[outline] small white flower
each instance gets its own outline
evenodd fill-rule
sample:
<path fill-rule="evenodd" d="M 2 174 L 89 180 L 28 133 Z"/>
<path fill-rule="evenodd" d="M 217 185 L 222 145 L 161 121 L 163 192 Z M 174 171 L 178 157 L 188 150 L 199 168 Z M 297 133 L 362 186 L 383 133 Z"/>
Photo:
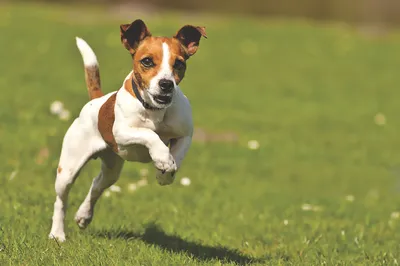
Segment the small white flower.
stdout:
<path fill-rule="evenodd" d="M 149 182 L 145 179 L 142 179 L 138 181 L 137 184 L 138 187 L 142 187 L 147 185 L 148 183 Z"/>
<path fill-rule="evenodd" d="M 113 185 L 110 187 L 110 191 L 113 192 L 119 192 L 117 193 L 121 192 L 121 187 L 117 186 L 118 185 Z"/>
<path fill-rule="evenodd" d="M 345 198 L 345 200 L 349 202 L 353 202 L 355 199 L 356 198 L 352 195 L 347 195 Z"/>
<path fill-rule="evenodd" d="M 252 150 L 256 150 L 259 149 L 260 145 L 258 141 L 256 140 L 251 140 L 249 141 L 248 142 L 248 148 Z"/>
<path fill-rule="evenodd" d="M 284 225 L 287 226 L 289 222 L 289 221 L 285 219 L 283 222 Z"/>
<path fill-rule="evenodd" d="M 315 206 L 310 204 L 303 204 L 301 207 L 302 210 L 305 211 L 313 211 L 315 212 L 320 211 L 323 209 L 319 206 Z"/>
<path fill-rule="evenodd" d="M 343 229 L 341 232 L 342 237 L 343 236 L 345 236 L 345 231 Z"/>
<path fill-rule="evenodd" d="M 111 196 L 111 192 L 108 190 L 104 192 L 104 196 L 106 197 L 110 197 Z"/>
<path fill-rule="evenodd" d="M 395 211 L 397 212 L 392 212 L 391 215 L 391 219 L 399 219 L 400 217 L 400 212 L 399 212 Z"/>
<path fill-rule="evenodd" d="M 191 180 L 187 177 L 182 177 L 180 181 L 181 185 L 185 186 L 189 186 L 191 184 Z"/>
<path fill-rule="evenodd" d="M 58 115 L 63 111 L 64 107 L 62 102 L 58 101 L 54 101 L 50 106 L 50 110 L 51 114 L 56 115 Z"/>
<path fill-rule="evenodd" d="M 311 211 L 313 208 L 313 206 L 309 204 L 303 204 L 301 207 L 302 210 L 305 211 Z"/>
<path fill-rule="evenodd" d="M 60 120 L 67 121 L 70 119 L 70 112 L 67 110 L 62 110 L 60 114 L 59 112 L 59 116 L 58 114 Z"/>
<path fill-rule="evenodd" d="M 15 170 L 15 171 L 12 172 L 9 177 L 9 180 L 13 180 L 17 174 L 19 172 Z"/>
<path fill-rule="evenodd" d="M 374 118 L 375 124 L 380 125 L 378 126 L 382 126 L 386 124 L 386 118 L 384 114 L 380 113 L 379 113 L 377 114 L 376 114 Z"/>
<path fill-rule="evenodd" d="M 136 190 L 137 189 L 137 185 L 134 183 L 132 183 L 128 185 L 128 190 L 132 192 Z"/>
<path fill-rule="evenodd" d="M 143 177 L 147 177 L 149 172 L 148 169 L 144 168 L 140 170 L 140 176 Z"/>

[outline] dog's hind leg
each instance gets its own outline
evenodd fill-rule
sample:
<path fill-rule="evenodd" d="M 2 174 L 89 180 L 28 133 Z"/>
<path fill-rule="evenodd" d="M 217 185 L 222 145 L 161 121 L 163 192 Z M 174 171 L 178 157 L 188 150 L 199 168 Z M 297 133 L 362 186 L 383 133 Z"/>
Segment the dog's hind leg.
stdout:
<path fill-rule="evenodd" d="M 106 144 L 99 138 L 94 137 L 88 138 L 86 136 L 93 136 L 89 131 L 91 130 L 84 127 L 78 117 L 73 123 L 68 130 L 64 138 L 62 148 L 55 185 L 56 196 L 56 200 L 54 204 L 54 211 L 52 219 L 52 224 L 51 231 L 49 235 L 50 238 L 55 238 L 62 242 L 65 241 L 64 223 L 64 219 L 66 211 L 69 191 L 78 175 L 80 170 L 89 159 L 96 153 L 106 148 Z"/>
<path fill-rule="evenodd" d="M 75 220 L 78 225 L 81 229 L 85 229 L 89 224 L 93 218 L 94 208 L 97 201 L 100 197 L 104 190 L 111 186 L 117 181 L 119 177 L 124 164 L 124 160 L 117 155 L 111 150 L 107 150 L 102 152 L 100 156 L 102 160 L 102 165 L 100 174 L 93 180 L 90 190 L 85 199 L 80 206 L 75 216 Z"/>

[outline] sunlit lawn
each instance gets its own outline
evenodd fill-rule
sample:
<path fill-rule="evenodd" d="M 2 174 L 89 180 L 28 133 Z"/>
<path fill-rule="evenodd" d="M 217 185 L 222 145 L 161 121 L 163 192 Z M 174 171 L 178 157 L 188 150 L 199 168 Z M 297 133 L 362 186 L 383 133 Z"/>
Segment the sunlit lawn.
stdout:
<path fill-rule="evenodd" d="M 400 32 L 393 31 L 381 36 L 365 35 L 356 29 L 337 24 L 319 24 L 300 21 L 270 20 L 168 13 L 157 15 L 110 11 L 102 7 L 23 6 L 2 4 L 0 8 L 0 170 L 0 265 L 215 265 L 255 263 L 261 265 L 358 265 L 395 265 L 399 259 L 400 149 Z M 187 73 L 181 87 L 192 103 L 196 130 L 205 133 L 205 141 L 197 135 L 175 183 L 167 187 L 158 186 L 152 165 L 126 164 L 118 185 L 122 191 L 100 199 L 93 222 L 86 231 L 80 231 L 73 221 L 73 216 L 99 169 L 99 161 L 93 161 L 85 168 L 72 190 L 67 218 L 67 243 L 60 244 L 48 239 L 55 193 L 53 187 L 62 138 L 72 120 L 87 101 L 82 62 L 74 41 L 75 35 L 84 38 L 94 49 L 100 62 L 103 89 L 107 92 L 118 89 L 130 68 L 130 57 L 119 41 L 119 24 L 130 22 L 139 17 L 144 19 L 153 35 L 172 35 L 184 24 L 205 25 L 209 39 L 201 41 L 199 52 L 189 61 Z M 59 99 L 72 114 L 71 120 L 63 121 L 50 114 L 49 105 Z M 147 183 L 132 192 L 128 185 L 140 181 L 142 169 L 149 169 Z M 255 151 L 248 148 L 248 140 L 257 140 L 260 145 Z M 191 178 L 190 187 L 179 184 L 181 177 Z"/>

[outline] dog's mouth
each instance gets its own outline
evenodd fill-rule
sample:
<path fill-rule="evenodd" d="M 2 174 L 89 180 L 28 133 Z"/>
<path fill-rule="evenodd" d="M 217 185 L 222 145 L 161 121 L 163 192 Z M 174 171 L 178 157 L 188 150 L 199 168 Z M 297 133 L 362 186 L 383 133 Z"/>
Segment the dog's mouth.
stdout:
<path fill-rule="evenodd" d="M 171 103 L 172 99 L 172 94 L 170 95 L 153 95 L 153 98 L 156 103 L 164 105 Z"/>

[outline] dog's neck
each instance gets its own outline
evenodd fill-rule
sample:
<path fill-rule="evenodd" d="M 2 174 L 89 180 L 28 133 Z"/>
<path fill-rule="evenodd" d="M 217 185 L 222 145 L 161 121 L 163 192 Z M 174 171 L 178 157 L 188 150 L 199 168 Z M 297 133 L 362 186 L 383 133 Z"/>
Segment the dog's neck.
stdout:
<path fill-rule="evenodd" d="M 136 94 L 140 96 L 144 100 L 142 95 L 140 92 L 140 88 L 137 88 L 137 92 L 134 92 L 132 86 L 133 86 L 132 81 L 134 75 L 132 70 L 126 77 L 123 83 L 119 93 L 122 97 L 120 99 L 121 103 L 124 107 L 124 112 L 126 117 L 130 117 L 134 112 L 136 117 L 140 117 L 140 119 L 144 120 L 149 119 L 157 123 L 158 123 L 164 120 L 166 112 L 168 108 L 159 109 L 153 110 L 144 108 L 142 101 L 138 100 Z M 141 107 L 138 109 L 139 105 Z"/>
<path fill-rule="evenodd" d="M 133 69 L 126 77 L 122 85 L 122 88 L 129 93 L 132 97 L 137 99 L 142 107 L 143 107 L 143 110 L 146 114 L 147 112 L 151 113 L 154 112 L 158 113 L 163 111 L 164 109 L 164 112 L 166 108 L 158 108 L 154 106 L 153 106 L 146 101 L 141 92 L 141 89 L 137 86 L 138 82 L 135 79 L 133 71 Z"/>
<path fill-rule="evenodd" d="M 134 79 L 134 75 L 132 73 L 131 78 L 131 80 L 132 90 L 137 99 L 139 100 L 145 109 L 153 111 L 161 110 L 164 108 L 159 108 L 152 106 L 146 102 L 144 100 L 141 95 L 139 91 L 136 83 Z"/>

